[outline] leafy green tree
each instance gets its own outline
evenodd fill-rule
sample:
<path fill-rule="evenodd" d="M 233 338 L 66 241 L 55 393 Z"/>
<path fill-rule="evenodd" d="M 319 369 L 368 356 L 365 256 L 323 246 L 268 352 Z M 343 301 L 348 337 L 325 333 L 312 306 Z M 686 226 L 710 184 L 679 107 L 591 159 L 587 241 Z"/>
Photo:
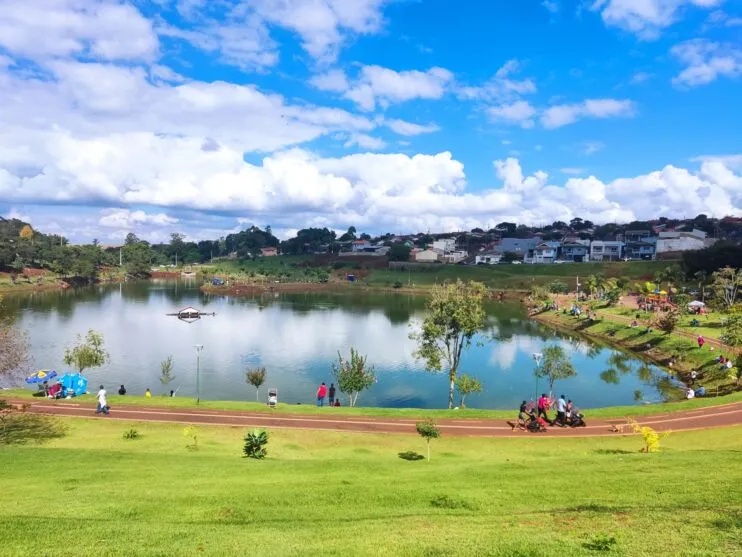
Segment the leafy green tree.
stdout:
<path fill-rule="evenodd" d="M 720 339 L 726 344 L 733 347 L 742 346 L 742 306 L 739 311 L 732 312 L 727 318 L 725 322 L 723 332 Z"/>
<path fill-rule="evenodd" d="M 87 369 L 103 366 L 109 361 L 109 354 L 104 348 L 104 341 L 102 335 L 91 328 L 84 339 L 81 335 L 78 335 L 76 345 L 69 347 L 65 350 L 64 363 L 69 366 L 74 366 L 81 373 Z"/>
<path fill-rule="evenodd" d="M 730 308 L 735 304 L 739 290 L 742 286 L 742 270 L 730 267 L 726 267 L 713 273 L 713 289 L 718 299 L 722 301 L 725 308 Z"/>
<path fill-rule="evenodd" d="M 505 252 L 502 256 L 501 261 L 504 263 L 511 263 L 515 261 L 519 261 L 521 258 L 517 253 L 511 252 Z"/>
<path fill-rule="evenodd" d="M 455 383 L 460 362 L 462 351 L 471 345 L 472 337 L 484 327 L 485 317 L 483 302 L 486 289 L 484 285 L 473 281 L 466 284 L 457 279 L 457 282 L 433 286 L 427 304 L 427 312 L 420 331 L 412 334 L 411 338 L 417 341 L 417 349 L 414 354 L 417 359 L 424 360 L 429 370 L 435 372 L 448 371 L 449 387 L 448 408 L 453 408 Z"/>
<path fill-rule="evenodd" d="M 680 316 L 678 310 L 662 311 L 656 315 L 651 323 L 657 328 L 667 334 L 671 334 L 675 329 L 679 322 Z"/>
<path fill-rule="evenodd" d="M 441 434 L 440 430 L 433 421 L 424 421 L 416 423 L 416 430 L 421 437 L 426 440 L 427 450 L 427 459 L 429 463 L 431 458 L 430 444 L 432 440 L 440 438 Z"/>
<path fill-rule="evenodd" d="M 266 370 L 263 366 L 259 368 L 251 369 L 246 371 L 245 375 L 245 379 L 246 383 L 251 385 L 256 388 L 256 400 L 259 400 L 259 388 L 265 383 L 266 375 Z"/>
<path fill-rule="evenodd" d="M 553 387 L 555 382 L 559 380 L 564 380 L 577 375 L 575 368 L 567 356 L 563 348 L 558 345 L 551 345 L 543 348 L 543 359 L 540 366 L 537 367 L 534 373 L 537 378 L 546 378 L 549 384 L 549 392 L 553 394 Z"/>
<path fill-rule="evenodd" d="M 400 261 L 404 262 L 409 261 L 410 254 L 411 252 L 411 248 L 401 243 L 393 244 L 388 254 L 389 261 Z"/>
<path fill-rule="evenodd" d="M 168 385 L 176 378 L 173 374 L 174 363 L 172 354 L 160 363 L 161 367 L 161 371 L 159 379 L 162 385 L 167 389 Z"/>
<path fill-rule="evenodd" d="M 456 378 L 456 388 L 461 395 L 460 406 L 461 408 L 465 408 L 465 399 L 467 395 L 475 393 L 481 393 L 483 389 L 481 382 L 473 377 L 463 374 Z"/>
<path fill-rule="evenodd" d="M 145 278 L 151 276 L 151 263 L 154 253 L 150 246 L 144 242 L 137 242 L 139 243 L 124 246 L 122 249 L 122 257 L 124 265 L 128 274 L 135 277 Z"/>
<path fill-rule="evenodd" d="M 350 402 L 350 406 L 354 407 L 360 392 L 368 388 L 375 383 L 374 367 L 367 364 L 367 358 L 351 347 L 351 356 L 349 360 L 344 359 L 338 351 L 338 362 L 333 364 L 332 369 L 333 374 L 336 380 L 340 391 L 349 395 Z"/>

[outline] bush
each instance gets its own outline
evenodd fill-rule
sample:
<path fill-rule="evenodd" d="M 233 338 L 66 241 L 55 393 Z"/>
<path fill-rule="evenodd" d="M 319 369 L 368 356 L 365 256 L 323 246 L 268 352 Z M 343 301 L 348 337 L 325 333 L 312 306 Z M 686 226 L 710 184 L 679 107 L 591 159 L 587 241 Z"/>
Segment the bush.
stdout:
<path fill-rule="evenodd" d="M 608 552 L 612 550 L 617 543 L 617 539 L 613 536 L 609 536 L 601 534 L 595 536 L 589 541 L 582 545 L 586 548 L 593 551 Z"/>
<path fill-rule="evenodd" d="M 679 321 L 679 313 L 672 309 L 671 311 L 661 312 L 654 318 L 652 324 L 658 329 L 668 334 L 672 333 L 675 329 Z"/>
<path fill-rule="evenodd" d="M 133 440 L 140 439 L 141 435 L 137 430 L 132 428 L 124 432 L 122 436 L 124 440 Z"/>
<path fill-rule="evenodd" d="M 393 285 L 394 288 L 397 289 L 402 288 L 403 285 L 401 281 L 395 281 Z"/>
<path fill-rule="evenodd" d="M 569 292 L 569 288 L 567 284 L 559 281 L 554 281 L 548 285 L 548 289 L 550 293 L 557 294 L 566 294 Z"/>
<path fill-rule="evenodd" d="M 35 443 L 42 443 L 51 439 L 63 437 L 66 429 L 55 419 L 46 415 L 27 413 L 23 410 L 14 409 L 4 401 L 0 399 L 0 445 Z"/>
<path fill-rule="evenodd" d="M 267 451 L 266 446 L 269 439 L 267 431 L 255 430 L 246 435 L 244 439 L 244 445 L 243 452 L 245 457 L 256 459 L 264 459 L 267 455 Z"/>
<path fill-rule="evenodd" d="M 191 443 L 187 444 L 186 448 L 190 450 L 198 450 L 198 438 L 199 434 L 198 429 L 196 426 L 189 425 L 184 428 L 183 432 L 184 436 L 190 438 Z"/>

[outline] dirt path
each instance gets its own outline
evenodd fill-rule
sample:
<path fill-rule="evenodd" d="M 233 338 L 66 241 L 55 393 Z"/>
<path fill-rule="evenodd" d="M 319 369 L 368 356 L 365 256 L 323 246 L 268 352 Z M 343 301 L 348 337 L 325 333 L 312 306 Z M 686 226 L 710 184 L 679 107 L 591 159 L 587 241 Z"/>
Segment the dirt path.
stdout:
<path fill-rule="evenodd" d="M 268 412 L 251 412 L 120 406 L 112 409 L 108 416 L 100 416 L 100 419 L 245 427 L 286 428 L 369 433 L 415 433 L 415 419 L 332 415 L 333 408 L 327 408 L 327 415 L 316 415 L 280 414 Z M 636 418 L 640 424 L 649 426 L 659 431 L 680 431 L 742 425 L 742 402 L 700 409 Z M 445 419 L 436 421 L 445 435 L 460 436 L 513 437 L 532 435 L 521 431 L 514 431 L 508 421 L 493 419 Z M 584 437 L 622 434 L 631 434 L 630 428 L 624 426 L 619 432 L 612 426 L 626 424 L 625 420 L 618 419 L 604 420 L 592 420 L 587 413 L 587 427 L 574 429 L 554 427 L 541 437 Z M 56 403 L 52 401 L 31 402 L 29 412 L 50 414 L 69 417 L 88 418 L 95 417 L 95 406 L 90 404 Z M 17 404 L 29 401 L 12 401 Z"/>

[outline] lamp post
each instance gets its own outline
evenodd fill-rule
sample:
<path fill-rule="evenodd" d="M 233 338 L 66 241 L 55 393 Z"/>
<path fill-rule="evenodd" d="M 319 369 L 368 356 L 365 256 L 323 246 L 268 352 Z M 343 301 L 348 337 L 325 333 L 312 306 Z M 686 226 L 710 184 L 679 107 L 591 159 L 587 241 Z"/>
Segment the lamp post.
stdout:
<path fill-rule="evenodd" d="M 197 360 L 196 384 L 197 394 L 197 406 L 200 402 L 200 354 L 204 347 L 203 345 L 195 345 Z"/>
<path fill-rule="evenodd" d="M 536 365 L 537 371 L 540 366 L 541 361 L 543 357 L 543 353 L 533 353 L 532 356 L 536 363 Z M 536 393 L 535 395 L 537 399 L 538 397 L 538 380 L 539 378 L 537 374 L 536 376 Z"/>

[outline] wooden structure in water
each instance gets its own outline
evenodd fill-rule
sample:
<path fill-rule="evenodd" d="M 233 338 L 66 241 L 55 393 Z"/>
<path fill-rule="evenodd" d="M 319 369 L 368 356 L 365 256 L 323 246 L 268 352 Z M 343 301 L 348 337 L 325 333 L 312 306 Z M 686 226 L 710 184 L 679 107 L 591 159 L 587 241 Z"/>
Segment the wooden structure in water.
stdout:
<path fill-rule="evenodd" d="M 192 322 L 199 319 L 204 316 L 214 316 L 217 314 L 213 312 L 210 313 L 204 312 L 189 306 L 181 309 L 176 313 L 170 313 L 165 315 L 172 316 L 176 316 L 178 319 L 189 322 Z"/>

